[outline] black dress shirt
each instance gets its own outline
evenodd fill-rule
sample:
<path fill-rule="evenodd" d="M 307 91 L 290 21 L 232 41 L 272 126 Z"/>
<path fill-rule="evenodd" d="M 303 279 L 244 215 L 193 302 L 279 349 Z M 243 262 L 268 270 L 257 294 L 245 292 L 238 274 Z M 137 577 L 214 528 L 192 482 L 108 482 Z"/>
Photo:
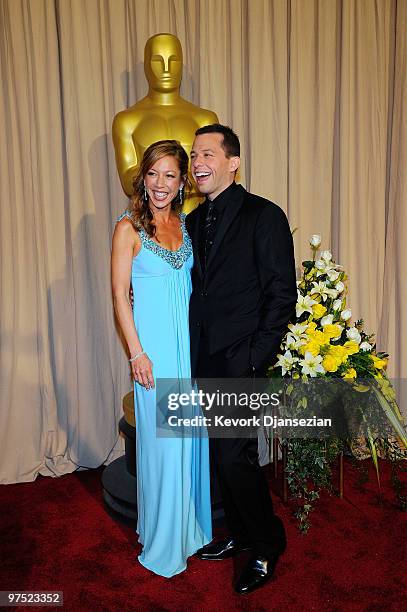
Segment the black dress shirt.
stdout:
<path fill-rule="evenodd" d="M 235 182 L 234 182 L 211 201 L 207 198 L 200 208 L 201 220 L 200 224 L 199 247 L 199 251 L 200 259 L 203 271 L 205 272 L 208 257 L 216 235 L 216 230 L 220 223 L 225 210 L 232 200 L 234 191 L 238 188 Z"/>

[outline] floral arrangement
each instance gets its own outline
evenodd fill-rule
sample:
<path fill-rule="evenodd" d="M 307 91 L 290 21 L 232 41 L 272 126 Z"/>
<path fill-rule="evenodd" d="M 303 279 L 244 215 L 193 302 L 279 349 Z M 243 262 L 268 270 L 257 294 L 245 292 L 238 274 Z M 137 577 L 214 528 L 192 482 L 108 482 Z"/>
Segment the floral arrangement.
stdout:
<path fill-rule="evenodd" d="M 321 251 L 320 258 L 315 259 L 316 253 L 321 243 L 321 236 L 313 235 L 310 241 L 313 252 L 313 260 L 303 262 L 303 276 L 297 283 L 298 289 L 298 298 L 296 306 L 296 324 L 289 324 L 289 330 L 282 344 L 283 354 L 279 355 L 276 366 L 281 368 L 282 375 L 333 376 L 353 379 L 359 376 L 363 378 L 382 376 L 387 364 L 388 355 L 384 353 L 376 353 L 372 335 L 367 335 L 363 330 L 363 321 L 359 320 L 354 325 L 350 324 L 352 313 L 346 304 L 346 275 L 342 268 L 334 262 L 330 251 Z"/>
<path fill-rule="evenodd" d="M 407 447 L 407 438 L 393 388 L 386 374 L 388 354 L 376 350 L 373 334 L 367 334 L 363 328 L 363 319 L 352 323 L 352 313 L 347 304 L 346 274 L 342 267 L 334 262 L 330 251 L 324 250 L 318 255 L 321 239 L 320 235 L 313 235 L 310 240 L 312 260 L 303 262 L 302 278 L 297 282 L 298 296 L 296 307 L 296 321 L 288 326 L 288 331 L 283 340 L 277 362 L 270 370 L 270 375 L 303 380 L 318 378 L 336 378 L 348 383 L 359 392 L 372 392 L 379 407 L 398 439 L 375 437 L 375 432 L 368 430 L 366 442 L 375 465 L 378 479 L 378 452 L 390 457 L 400 459 L 400 448 Z M 318 498 L 320 488 L 329 487 L 332 462 L 344 448 L 343 440 L 336 439 L 324 440 L 310 439 L 286 439 L 281 441 L 288 446 L 288 461 L 286 471 L 290 490 L 294 497 L 302 498 L 304 502 L 296 514 L 300 521 L 300 527 L 304 532 L 309 528 L 308 516 L 314 500 Z M 303 410 L 307 410 L 307 402 L 305 398 L 298 403 Z M 372 386 L 366 387 L 365 380 L 371 380 Z M 314 484 L 312 491 L 308 485 L 310 479 Z"/>

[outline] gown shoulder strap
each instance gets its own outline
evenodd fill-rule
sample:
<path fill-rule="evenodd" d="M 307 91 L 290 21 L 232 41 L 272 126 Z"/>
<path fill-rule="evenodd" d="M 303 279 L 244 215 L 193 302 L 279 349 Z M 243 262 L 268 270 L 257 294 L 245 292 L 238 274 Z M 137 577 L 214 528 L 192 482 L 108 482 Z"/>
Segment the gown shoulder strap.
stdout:
<path fill-rule="evenodd" d="M 127 211 L 125 211 L 117 217 L 116 222 L 117 223 L 123 219 L 125 217 L 129 218 L 131 221 L 131 216 L 130 212 L 126 210 Z"/>

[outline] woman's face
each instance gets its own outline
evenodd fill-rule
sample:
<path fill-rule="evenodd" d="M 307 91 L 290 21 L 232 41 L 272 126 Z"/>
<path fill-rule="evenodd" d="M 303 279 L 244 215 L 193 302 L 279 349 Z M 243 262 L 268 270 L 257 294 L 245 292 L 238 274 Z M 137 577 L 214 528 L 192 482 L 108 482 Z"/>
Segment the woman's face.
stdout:
<path fill-rule="evenodd" d="M 182 179 L 178 161 L 174 156 L 168 155 L 158 160 L 147 172 L 144 178 L 144 182 L 149 198 L 149 204 L 150 208 L 155 209 L 162 210 L 170 206 L 172 201 L 177 195 L 180 188 L 185 183 Z"/>

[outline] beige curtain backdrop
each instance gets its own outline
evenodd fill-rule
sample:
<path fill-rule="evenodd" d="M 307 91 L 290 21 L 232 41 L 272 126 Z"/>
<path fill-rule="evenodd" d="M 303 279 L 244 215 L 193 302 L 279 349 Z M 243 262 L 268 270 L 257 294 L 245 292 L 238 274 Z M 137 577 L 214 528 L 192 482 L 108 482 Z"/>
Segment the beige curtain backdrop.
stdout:
<path fill-rule="evenodd" d="M 321 232 L 324 244 L 349 271 L 349 302 L 355 318 L 363 316 L 367 329 L 378 332 L 378 346 L 391 352 L 391 374 L 407 377 L 407 280 L 403 273 L 407 260 L 407 109 L 407 47 L 406 42 L 407 0 L 0 0 L 0 112 L 2 131 L 0 142 L 1 346 L 0 483 L 31 481 L 38 475 L 57 475 L 110 461 L 124 452 L 117 431 L 122 395 L 131 388 L 127 362 L 114 325 L 109 276 L 110 244 L 115 218 L 126 206 L 116 173 L 110 128 L 114 115 L 143 96 L 147 90 L 143 69 L 143 49 L 148 36 L 167 31 L 179 36 L 184 52 L 183 96 L 197 104 L 216 111 L 221 121 L 232 126 L 241 137 L 243 156 L 242 181 L 248 189 L 276 201 L 287 212 L 295 234 L 297 265 L 308 255 L 308 237 Z"/>

